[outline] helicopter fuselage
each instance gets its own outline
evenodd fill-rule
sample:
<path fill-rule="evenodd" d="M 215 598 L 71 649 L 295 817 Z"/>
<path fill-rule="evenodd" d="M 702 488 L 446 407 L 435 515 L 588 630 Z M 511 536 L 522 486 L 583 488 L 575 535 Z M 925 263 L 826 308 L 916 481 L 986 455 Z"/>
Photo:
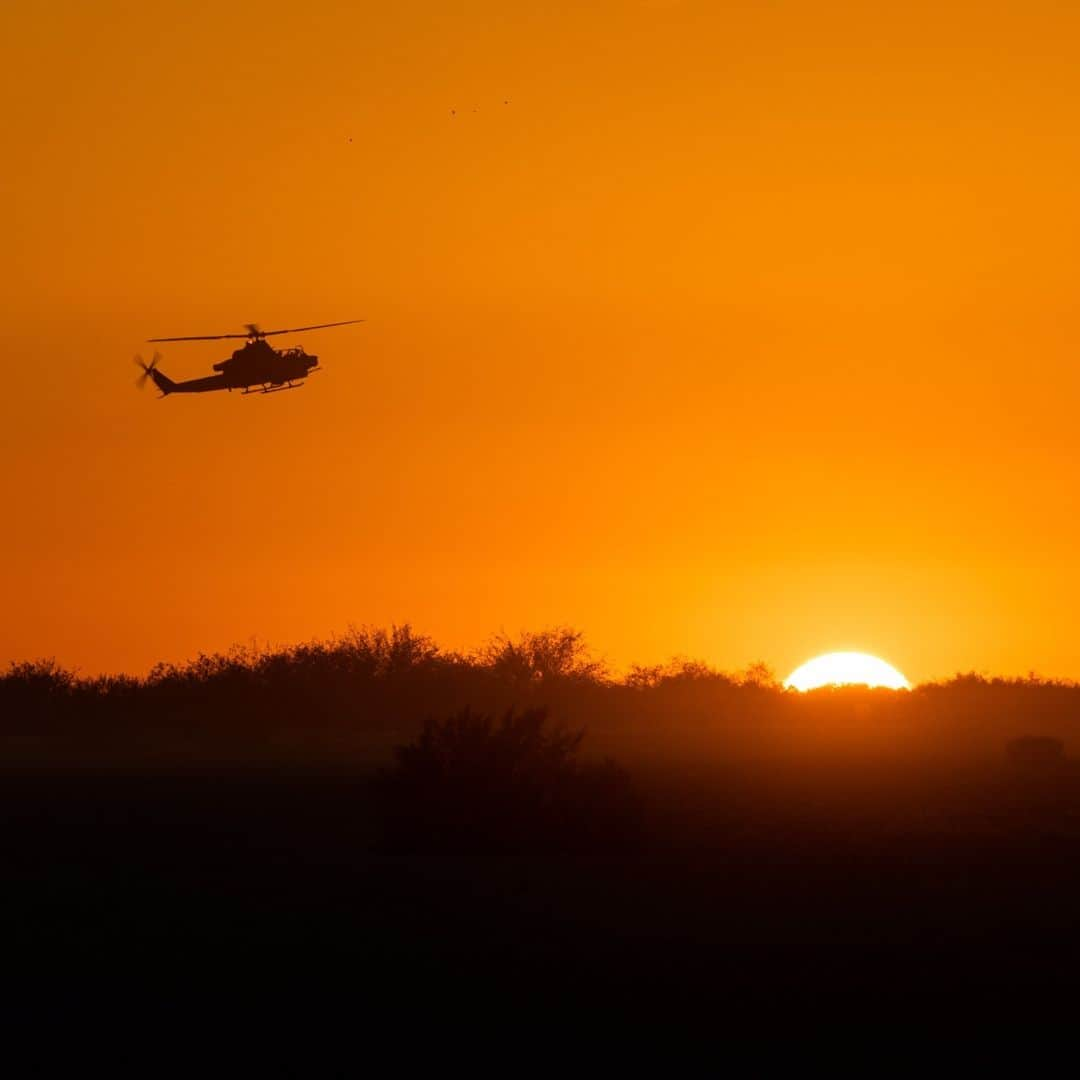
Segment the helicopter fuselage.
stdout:
<path fill-rule="evenodd" d="M 150 338 L 149 342 L 184 342 L 246 338 L 245 344 L 233 352 L 231 357 L 213 365 L 215 375 L 178 382 L 170 379 L 157 368 L 159 354 L 155 353 L 151 362 L 147 365 L 139 355 L 134 361 L 144 372 L 137 382 L 140 387 L 150 378 L 163 395 L 175 393 L 198 393 L 220 390 L 239 390 L 245 394 L 255 392 L 267 393 L 300 387 L 307 376 L 318 370 L 319 357 L 307 354 L 302 347 L 275 349 L 266 341 L 267 337 L 326 329 L 355 324 L 364 320 L 351 319 L 343 321 L 264 331 L 252 323 L 246 324 L 246 333 L 234 333 Z"/>

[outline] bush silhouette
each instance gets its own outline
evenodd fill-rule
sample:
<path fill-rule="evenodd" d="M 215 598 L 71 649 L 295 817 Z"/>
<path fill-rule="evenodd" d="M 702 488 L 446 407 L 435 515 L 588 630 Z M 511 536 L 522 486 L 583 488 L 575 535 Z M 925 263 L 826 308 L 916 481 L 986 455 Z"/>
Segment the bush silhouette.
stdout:
<path fill-rule="evenodd" d="M 464 854 L 606 853 L 627 850 L 639 840 L 641 823 L 640 801 L 626 773 L 613 762 L 583 763 L 576 758 L 584 733 L 548 728 L 546 709 L 507 710 L 498 723 L 467 708 L 443 721 L 428 720 L 416 742 L 396 749 L 396 768 L 381 773 L 377 783 L 386 850 L 397 853 Z"/>

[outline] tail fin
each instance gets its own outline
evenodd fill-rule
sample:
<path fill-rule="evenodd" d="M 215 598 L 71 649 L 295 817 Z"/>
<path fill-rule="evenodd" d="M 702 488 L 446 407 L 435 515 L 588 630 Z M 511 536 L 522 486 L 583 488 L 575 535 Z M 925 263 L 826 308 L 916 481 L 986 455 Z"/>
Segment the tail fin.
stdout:
<path fill-rule="evenodd" d="M 176 383 L 155 368 L 151 368 L 149 373 L 154 383 L 161 392 L 162 396 L 166 396 L 176 388 Z"/>

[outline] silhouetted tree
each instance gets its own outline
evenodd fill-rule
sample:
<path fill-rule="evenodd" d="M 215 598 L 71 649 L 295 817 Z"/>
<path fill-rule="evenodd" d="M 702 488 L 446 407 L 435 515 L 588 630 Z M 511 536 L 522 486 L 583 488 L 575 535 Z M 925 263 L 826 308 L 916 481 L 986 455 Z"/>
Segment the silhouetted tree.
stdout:
<path fill-rule="evenodd" d="M 524 633 L 514 640 L 505 635 L 497 635 L 479 653 L 477 659 L 498 677 L 519 684 L 543 682 L 547 684 L 558 680 L 584 682 L 605 680 L 608 670 L 603 662 L 593 657 L 581 633 L 565 626 L 544 631 Z"/>
<path fill-rule="evenodd" d="M 761 660 L 749 665 L 735 675 L 735 681 L 741 686 L 772 690 L 780 689 L 781 684 L 772 668 Z"/>
<path fill-rule="evenodd" d="M 71 712 L 81 685 L 74 672 L 60 667 L 53 658 L 29 662 L 11 663 L 7 671 L 0 680 L 0 715 L 3 719 L 0 731 L 6 734 L 30 734 L 47 733 L 63 727 Z"/>
<path fill-rule="evenodd" d="M 387 850 L 406 853 L 467 853 L 482 854 L 604 852 L 624 851 L 640 839 L 641 805 L 627 775 L 614 762 L 582 763 L 576 759 L 584 732 L 548 728 L 546 709 L 508 710 L 498 723 L 467 708 L 443 721 L 428 720 L 418 741 L 396 750 L 396 767 L 379 775 L 378 790 Z"/>

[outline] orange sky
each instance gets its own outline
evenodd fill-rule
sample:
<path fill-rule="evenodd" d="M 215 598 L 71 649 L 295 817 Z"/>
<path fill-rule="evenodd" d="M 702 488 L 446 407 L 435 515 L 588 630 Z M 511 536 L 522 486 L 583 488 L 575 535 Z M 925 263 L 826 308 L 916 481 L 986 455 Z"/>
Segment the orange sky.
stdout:
<path fill-rule="evenodd" d="M 475 646 L 491 632 L 572 623 L 618 666 L 684 652 L 730 669 L 762 658 L 783 674 L 818 651 L 848 647 L 882 654 L 915 681 L 967 669 L 1080 677 L 1080 538 L 1076 256 L 1080 226 L 1080 8 L 1049 2 L 868 4 L 852 2 L 396 3 L 14 3 L 0 9 L 3 354 L 4 527 L 0 536 L 0 660 L 50 655 L 87 671 L 133 669 L 250 639 L 274 644 L 407 619 L 448 646 Z M 159 399 L 131 388 L 143 338 L 353 318 L 368 323 L 306 336 L 326 367 L 302 392 L 248 398 L 225 394 Z M 204 375 L 229 349 L 202 343 L 164 346 L 162 367 L 173 379 Z"/>

